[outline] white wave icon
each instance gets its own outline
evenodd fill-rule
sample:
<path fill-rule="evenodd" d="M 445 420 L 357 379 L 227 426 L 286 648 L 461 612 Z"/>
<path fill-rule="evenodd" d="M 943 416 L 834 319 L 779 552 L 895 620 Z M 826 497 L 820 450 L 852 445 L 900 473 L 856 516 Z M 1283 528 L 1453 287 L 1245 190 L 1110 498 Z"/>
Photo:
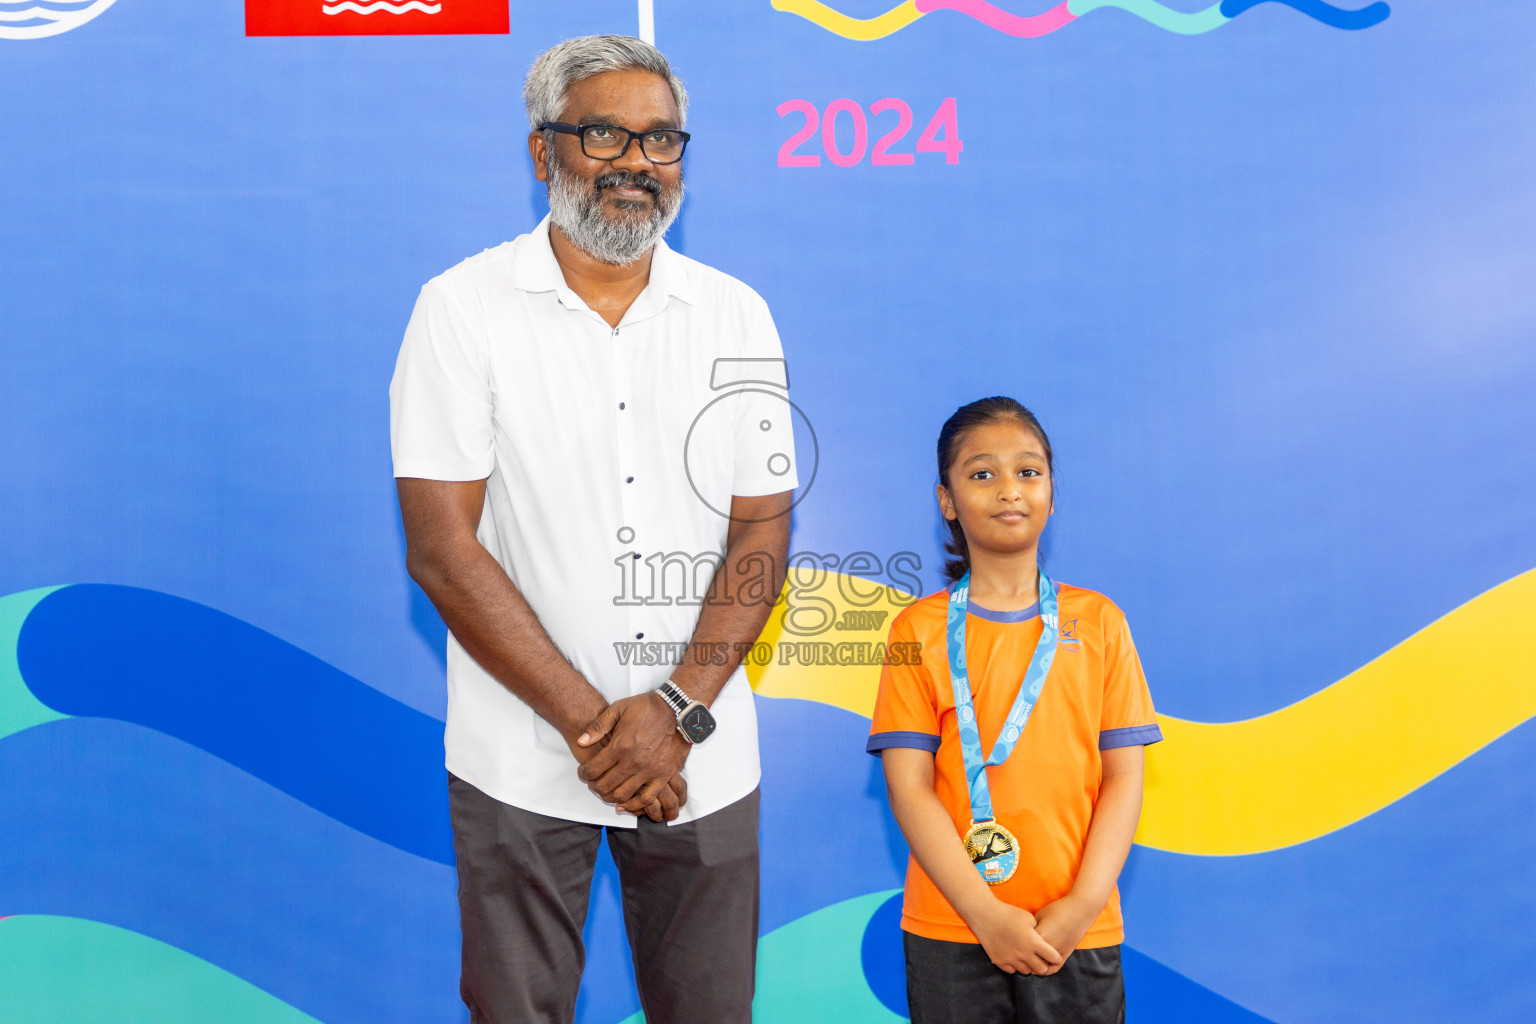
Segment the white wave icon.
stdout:
<path fill-rule="evenodd" d="M 412 11 L 417 11 L 427 14 L 438 14 L 441 9 L 441 3 L 427 3 L 420 0 L 406 0 L 406 2 L 390 2 L 383 0 L 362 4 L 348 0 L 338 3 L 326 3 L 322 5 L 322 12 L 327 15 L 334 15 L 346 12 L 368 15 L 382 11 L 397 15 Z"/>
<path fill-rule="evenodd" d="M 57 35 L 71 30 L 95 18 L 113 4 L 116 0 L 0 0 L 0 39 L 35 39 Z"/>

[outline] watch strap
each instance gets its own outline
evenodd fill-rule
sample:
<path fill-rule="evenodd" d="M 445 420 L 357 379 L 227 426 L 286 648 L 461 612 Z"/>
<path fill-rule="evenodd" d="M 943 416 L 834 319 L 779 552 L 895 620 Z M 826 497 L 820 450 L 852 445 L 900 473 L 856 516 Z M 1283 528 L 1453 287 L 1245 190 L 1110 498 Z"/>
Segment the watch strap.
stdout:
<path fill-rule="evenodd" d="M 674 714 L 680 715 L 694 702 L 679 688 L 668 679 L 655 690 L 674 712 Z"/>

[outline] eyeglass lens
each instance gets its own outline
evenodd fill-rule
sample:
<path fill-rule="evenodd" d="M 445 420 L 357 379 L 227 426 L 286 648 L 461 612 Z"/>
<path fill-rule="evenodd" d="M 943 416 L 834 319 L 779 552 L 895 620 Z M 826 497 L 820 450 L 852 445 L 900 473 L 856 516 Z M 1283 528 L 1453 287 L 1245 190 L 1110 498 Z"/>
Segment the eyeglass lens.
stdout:
<path fill-rule="evenodd" d="M 588 156 L 597 159 L 614 158 L 622 152 L 630 140 L 630 134 L 623 129 L 604 125 L 593 125 L 585 128 L 582 136 L 583 148 Z M 645 156 L 656 162 L 671 162 L 680 157 L 684 147 L 684 142 L 679 132 L 669 130 L 654 130 L 637 136 Z"/>

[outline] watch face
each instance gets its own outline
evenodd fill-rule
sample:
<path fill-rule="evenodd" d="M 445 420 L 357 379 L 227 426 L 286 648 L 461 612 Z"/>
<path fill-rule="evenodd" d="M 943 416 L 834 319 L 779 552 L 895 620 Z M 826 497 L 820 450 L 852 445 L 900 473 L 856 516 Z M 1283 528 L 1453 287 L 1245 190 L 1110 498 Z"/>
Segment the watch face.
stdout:
<path fill-rule="evenodd" d="M 696 704 L 682 715 L 680 723 L 687 738 L 694 743 L 701 742 L 712 734 L 716 727 L 716 723 L 708 709 L 701 704 Z"/>

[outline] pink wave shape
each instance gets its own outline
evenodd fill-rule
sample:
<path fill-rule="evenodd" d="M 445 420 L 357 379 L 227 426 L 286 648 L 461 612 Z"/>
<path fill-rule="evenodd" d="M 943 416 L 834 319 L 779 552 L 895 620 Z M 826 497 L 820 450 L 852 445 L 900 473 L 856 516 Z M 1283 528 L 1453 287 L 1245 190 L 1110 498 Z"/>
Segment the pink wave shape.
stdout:
<path fill-rule="evenodd" d="M 950 9 L 969 16 L 998 31 L 1021 38 L 1033 38 L 1052 33 L 1077 18 L 1069 12 L 1066 0 L 1041 14 L 1032 16 L 1019 16 L 1003 10 L 986 0 L 916 0 L 915 5 L 919 11 L 925 14 L 942 9 Z"/>

